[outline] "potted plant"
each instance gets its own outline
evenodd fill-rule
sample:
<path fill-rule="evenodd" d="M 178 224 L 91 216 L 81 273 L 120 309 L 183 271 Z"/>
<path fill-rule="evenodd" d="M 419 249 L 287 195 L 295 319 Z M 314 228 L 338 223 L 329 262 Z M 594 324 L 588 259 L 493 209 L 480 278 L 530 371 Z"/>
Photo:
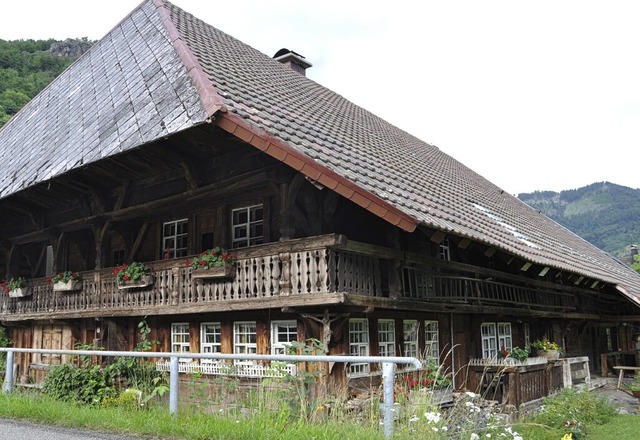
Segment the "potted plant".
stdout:
<path fill-rule="evenodd" d="M 220 247 L 215 248 L 204 251 L 199 255 L 185 261 L 186 266 L 192 267 L 192 278 L 231 278 L 235 276 L 235 255 Z"/>
<path fill-rule="evenodd" d="M 153 282 L 153 277 L 150 273 L 150 269 L 143 263 L 137 262 L 133 262 L 129 264 L 124 263 L 114 269 L 113 273 L 116 277 L 117 283 L 119 289 L 125 289 L 145 287 L 151 285 Z"/>
<path fill-rule="evenodd" d="M 502 358 L 508 363 L 512 363 L 516 362 L 523 363 L 525 362 L 529 355 L 528 351 L 524 349 L 517 347 L 511 348 L 513 349 L 509 349 L 505 346 L 502 346 L 498 352 L 498 358 Z"/>
<path fill-rule="evenodd" d="M 545 339 L 543 340 L 536 340 L 530 345 L 537 350 L 537 356 L 541 357 L 545 357 L 549 360 L 557 360 L 559 357 L 562 350 L 558 344 L 554 342 Z"/>
<path fill-rule="evenodd" d="M 82 287 L 80 279 L 78 274 L 74 272 L 68 271 L 63 271 L 65 272 L 60 272 L 48 278 L 48 281 L 53 284 L 53 291 L 72 291 L 81 290 Z"/>
<path fill-rule="evenodd" d="M 9 280 L 0 280 L 0 287 L 4 293 L 7 293 L 11 297 L 23 297 L 31 295 L 31 289 L 26 284 L 26 279 L 22 277 L 13 277 Z"/>

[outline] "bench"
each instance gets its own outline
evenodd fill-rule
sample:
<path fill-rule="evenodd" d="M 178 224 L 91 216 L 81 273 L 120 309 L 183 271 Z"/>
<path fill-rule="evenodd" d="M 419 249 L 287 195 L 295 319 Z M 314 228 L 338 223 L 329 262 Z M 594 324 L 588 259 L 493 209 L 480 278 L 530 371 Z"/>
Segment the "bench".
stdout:
<path fill-rule="evenodd" d="M 622 386 L 625 372 L 628 371 L 633 371 L 635 376 L 639 371 L 640 373 L 640 367 L 634 366 L 613 366 L 612 368 L 616 370 L 619 370 L 619 376 L 617 385 L 617 389 L 622 389 Z"/>

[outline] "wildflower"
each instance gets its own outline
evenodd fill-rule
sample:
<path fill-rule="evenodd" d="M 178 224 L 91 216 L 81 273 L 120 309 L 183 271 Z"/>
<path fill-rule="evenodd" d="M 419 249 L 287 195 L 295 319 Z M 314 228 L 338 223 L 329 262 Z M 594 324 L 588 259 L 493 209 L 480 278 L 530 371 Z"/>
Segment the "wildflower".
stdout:
<path fill-rule="evenodd" d="M 425 412 L 425 418 L 427 419 L 428 423 L 438 423 L 440 420 L 440 414 L 436 412 Z"/>
<path fill-rule="evenodd" d="M 564 435 L 561 440 L 573 440 L 572 434 L 570 433 L 568 433 Z"/>
<path fill-rule="evenodd" d="M 480 438 L 478 434 L 474 433 L 472 433 L 470 439 L 471 440 L 479 440 Z"/>
<path fill-rule="evenodd" d="M 409 421 L 410 422 L 414 422 L 418 421 L 418 417 L 416 415 L 412 415 L 412 416 Z"/>
<path fill-rule="evenodd" d="M 466 394 L 466 395 L 471 398 L 475 398 L 476 396 L 476 394 L 472 392 L 468 391 L 464 393 Z"/>
<path fill-rule="evenodd" d="M 432 427 L 432 431 L 434 432 L 438 432 L 438 428 L 436 427 Z"/>

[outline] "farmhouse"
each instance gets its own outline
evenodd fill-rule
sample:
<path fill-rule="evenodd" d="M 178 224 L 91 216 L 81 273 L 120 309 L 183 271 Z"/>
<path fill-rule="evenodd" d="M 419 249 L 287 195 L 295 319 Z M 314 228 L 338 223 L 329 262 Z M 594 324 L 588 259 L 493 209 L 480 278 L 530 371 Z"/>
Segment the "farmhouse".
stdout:
<path fill-rule="evenodd" d="M 640 319 L 640 275 L 507 193 L 433 146 L 412 136 L 304 76 L 311 63 L 289 49 L 268 57 L 164 0 L 146 0 L 8 122 L 0 132 L 0 275 L 7 280 L 23 277 L 22 289 L 0 295 L 0 317 L 15 347 L 64 348 L 93 343 L 110 350 L 130 350 L 139 342 L 138 325 L 143 319 L 151 326 L 150 338 L 161 341 L 160 352 L 282 353 L 291 342 L 315 339 L 329 355 L 412 355 L 443 366 L 453 377 L 456 389 L 468 387 L 469 359 L 495 360 L 503 348 L 530 348 L 532 341 L 548 339 L 559 344 L 567 357 L 588 357 L 590 369 L 598 370 L 609 352 L 634 354 L 633 330 Z M 377 364 L 334 364 L 327 373 L 331 384 L 350 385 L 380 374 Z M 193 258 L 217 246 L 235 255 L 221 270 L 204 271 Z M 149 271 L 144 284 L 119 283 L 114 268 L 143 262 Z M 16 356 L 23 376 L 32 364 L 54 364 L 66 361 L 52 355 Z M 67 270 L 79 279 L 57 289 L 47 278 Z M 267 367 L 237 362 L 235 374 L 260 376 Z M 188 363 L 209 375 L 223 374 L 215 362 Z"/>

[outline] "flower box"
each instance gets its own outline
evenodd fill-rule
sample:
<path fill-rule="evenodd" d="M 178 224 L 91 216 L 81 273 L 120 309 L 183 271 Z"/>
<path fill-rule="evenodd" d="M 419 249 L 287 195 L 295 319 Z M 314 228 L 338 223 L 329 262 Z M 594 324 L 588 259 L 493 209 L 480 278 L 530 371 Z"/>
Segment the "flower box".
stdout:
<path fill-rule="evenodd" d="M 21 287 L 9 291 L 8 294 L 11 297 L 17 298 L 30 296 L 31 294 L 31 288 L 29 287 Z"/>
<path fill-rule="evenodd" d="M 548 361 L 549 360 L 558 360 L 560 356 L 560 352 L 557 350 L 545 350 L 547 351 L 542 350 L 538 350 L 537 353 L 536 353 L 538 357 L 546 357 Z"/>
<path fill-rule="evenodd" d="M 235 264 L 224 263 L 222 266 L 215 266 L 208 269 L 200 268 L 196 268 L 192 270 L 192 278 L 195 279 L 220 278 L 234 278 L 236 273 L 236 268 Z"/>
<path fill-rule="evenodd" d="M 136 280 L 123 280 L 122 282 L 118 282 L 118 289 L 124 290 L 128 289 L 143 288 L 152 285 L 154 281 L 153 275 L 143 275 L 140 279 Z"/>
<path fill-rule="evenodd" d="M 82 290 L 82 284 L 80 280 L 76 279 L 72 279 L 66 282 L 62 281 L 55 282 L 53 285 L 53 291 L 68 292 Z"/>

